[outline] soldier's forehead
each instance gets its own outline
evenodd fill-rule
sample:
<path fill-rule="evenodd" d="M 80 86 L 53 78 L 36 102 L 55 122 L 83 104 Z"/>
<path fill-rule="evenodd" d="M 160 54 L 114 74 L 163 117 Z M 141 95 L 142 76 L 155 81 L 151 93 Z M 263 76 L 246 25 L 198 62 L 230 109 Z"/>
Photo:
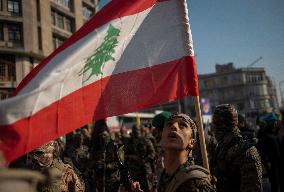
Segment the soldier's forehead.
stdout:
<path fill-rule="evenodd" d="M 169 119 L 168 122 L 177 121 L 183 121 L 187 123 L 189 123 L 187 120 L 181 117 L 174 117 L 176 118 Z"/>

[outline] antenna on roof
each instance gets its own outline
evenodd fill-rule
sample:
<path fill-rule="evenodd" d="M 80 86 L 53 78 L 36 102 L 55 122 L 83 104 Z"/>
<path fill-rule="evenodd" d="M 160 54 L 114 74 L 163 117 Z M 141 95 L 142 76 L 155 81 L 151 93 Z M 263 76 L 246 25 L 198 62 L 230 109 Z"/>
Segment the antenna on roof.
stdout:
<path fill-rule="evenodd" d="M 262 56 L 260 57 L 251 63 L 252 64 L 247 65 L 247 67 L 251 67 L 257 63 L 264 58 Z"/>

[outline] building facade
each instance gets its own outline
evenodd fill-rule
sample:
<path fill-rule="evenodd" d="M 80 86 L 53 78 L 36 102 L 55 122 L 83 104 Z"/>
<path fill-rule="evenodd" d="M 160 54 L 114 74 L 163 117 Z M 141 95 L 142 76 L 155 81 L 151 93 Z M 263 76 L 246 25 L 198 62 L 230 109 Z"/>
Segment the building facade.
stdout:
<path fill-rule="evenodd" d="M 200 97 L 209 99 L 210 103 L 213 107 L 219 104 L 228 103 L 234 104 L 238 109 L 241 113 L 245 114 L 256 113 L 260 112 L 269 108 L 276 108 L 278 107 L 276 91 L 275 86 L 270 78 L 266 74 L 264 68 L 256 68 L 252 67 L 248 68 L 235 68 L 232 62 L 227 64 L 221 65 L 217 64 L 215 73 L 199 75 L 199 81 Z"/>
<path fill-rule="evenodd" d="M 4 99 L 10 96 L 12 92 L 25 76 L 44 58 L 59 46 L 85 23 L 97 10 L 97 0 L 0 0 L 0 98 Z"/>

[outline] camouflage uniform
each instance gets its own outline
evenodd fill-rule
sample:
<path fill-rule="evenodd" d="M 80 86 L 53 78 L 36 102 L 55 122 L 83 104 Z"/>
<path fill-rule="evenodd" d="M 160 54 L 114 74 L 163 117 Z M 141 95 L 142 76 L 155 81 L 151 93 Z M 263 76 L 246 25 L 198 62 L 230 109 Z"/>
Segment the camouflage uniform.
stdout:
<path fill-rule="evenodd" d="M 168 175 L 163 171 L 160 178 L 158 186 L 158 192 L 210 192 L 215 190 L 211 184 L 211 177 L 208 170 L 207 170 L 200 166 L 194 165 L 192 165 L 189 160 L 188 162 L 180 166 L 180 168 L 172 175 Z"/>
<path fill-rule="evenodd" d="M 79 176 L 83 178 L 85 184 L 86 190 L 86 191 L 90 190 L 91 186 L 92 178 L 91 180 L 92 175 L 92 171 L 90 169 L 91 164 L 90 157 L 89 147 L 83 144 L 84 142 L 84 136 L 79 132 L 72 135 L 72 142 L 68 142 L 67 144 L 66 151 L 65 151 L 67 158 L 66 156 L 64 160 L 75 168 L 75 170 L 81 175 Z"/>
<path fill-rule="evenodd" d="M 84 190 L 84 186 L 75 172 L 73 168 L 69 165 L 64 163 L 56 157 L 57 157 L 56 151 L 58 147 L 56 142 L 49 142 L 49 143 L 45 145 L 40 148 L 33 151 L 29 154 L 30 159 L 32 168 L 41 172 L 47 172 L 52 170 L 52 173 L 57 174 L 59 174 L 59 178 L 50 184 L 42 184 L 38 186 L 38 191 L 45 192 L 83 192 Z M 49 155 L 50 156 L 45 156 L 45 155 Z"/>
<path fill-rule="evenodd" d="M 262 173 L 261 162 L 260 157 L 257 150 L 254 146 L 254 143 L 247 141 L 243 139 L 237 126 L 238 122 L 237 110 L 231 105 L 227 104 L 223 105 L 217 106 L 214 112 L 213 119 L 213 131 L 218 143 L 215 152 L 213 162 L 213 167 L 214 173 L 217 178 L 217 182 L 216 186 L 218 191 L 223 192 L 231 191 L 236 192 L 257 191 L 261 191 L 262 187 L 261 183 L 262 177 Z"/>
<path fill-rule="evenodd" d="M 116 148 L 112 140 L 110 142 L 106 144 L 106 148 L 105 152 L 104 150 L 97 151 L 94 153 L 93 160 L 95 164 L 95 176 L 94 180 L 96 184 L 96 189 L 97 187 L 98 191 L 102 191 L 103 187 L 103 183 L 105 186 L 105 191 L 107 192 L 118 191 L 118 190 L 120 183 L 119 171 L 118 166 L 118 162 L 116 154 Z M 104 179 L 105 176 L 105 181 Z"/>
<path fill-rule="evenodd" d="M 99 191 L 113 192 L 118 190 L 120 184 L 120 180 L 118 164 L 117 149 L 115 145 L 108 132 L 107 124 L 102 120 L 96 122 L 93 136 L 92 141 L 93 146 L 91 159 L 94 164 L 94 178 L 93 182 L 95 186 L 94 187 Z M 102 136 L 103 133 L 106 136 Z"/>
<path fill-rule="evenodd" d="M 126 166 L 129 168 L 130 174 L 134 181 L 138 181 L 140 183 L 141 187 L 144 192 L 148 192 L 152 187 L 154 168 L 155 149 L 154 148 L 152 142 L 148 139 L 144 137 L 140 136 L 140 132 L 139 131 L 135 126 L 132 130 L 132 135 L 130 139 L 128 141 L 125 147 L 125 156 Z"/>

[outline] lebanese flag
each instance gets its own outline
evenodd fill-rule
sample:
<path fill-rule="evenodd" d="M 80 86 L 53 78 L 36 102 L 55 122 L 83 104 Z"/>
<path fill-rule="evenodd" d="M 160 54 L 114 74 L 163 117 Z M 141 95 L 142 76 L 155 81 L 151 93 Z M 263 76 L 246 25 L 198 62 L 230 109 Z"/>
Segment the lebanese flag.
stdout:
<path fill-rule="evenodd" d="M 185 0 L 113 0 L 100 11 L 88 22 L 35 68 L 31 72 L 20 84 L 15 92 L 15 97 L 0 102 L 0 149 L 3 153 L 8 163 L 35 148 L 98 119 L 136 111 L 175 100 L 188 95 L 198 96 L 198 86 L 194 54 Z"/>

